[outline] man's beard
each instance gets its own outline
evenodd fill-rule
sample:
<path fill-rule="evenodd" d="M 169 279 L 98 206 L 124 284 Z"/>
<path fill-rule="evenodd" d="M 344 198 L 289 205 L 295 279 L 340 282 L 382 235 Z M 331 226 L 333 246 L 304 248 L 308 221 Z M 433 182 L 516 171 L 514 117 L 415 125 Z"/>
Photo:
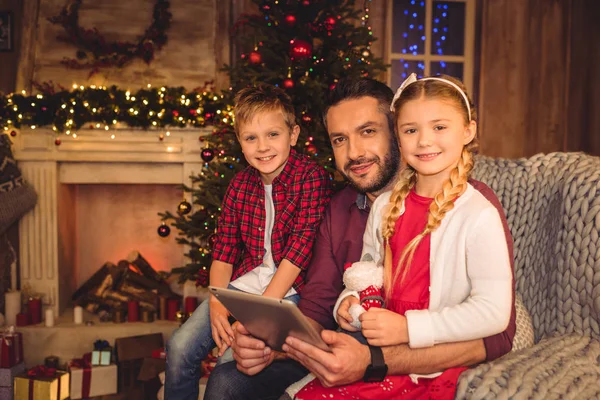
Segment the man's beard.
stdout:
<path fill-rule="evenodd" d="M 393 143 L 390 152 L 383 158 L 383 162 L 379 157 L 369 159 L 365 158 L 361 158 L 348 162 L 344 167 L 342 174 L 356 190 L 362 193 L 377 193 L 386 187 L 396 175 L 398 171 L 400 159 L 399 151 L 396 143 Z M 373 181 L 361 185 L 361 184 L 355 181 L 346 172 L 351 166 L 363 164 L 369 162 L 374 162 L 379 167 L 378 174 Z"/>

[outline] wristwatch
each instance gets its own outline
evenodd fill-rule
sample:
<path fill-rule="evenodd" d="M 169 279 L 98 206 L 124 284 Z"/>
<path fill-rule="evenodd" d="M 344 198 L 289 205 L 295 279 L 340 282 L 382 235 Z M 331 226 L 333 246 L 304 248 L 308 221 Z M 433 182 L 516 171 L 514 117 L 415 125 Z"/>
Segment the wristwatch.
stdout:
<path fill-rule="evenodd" d="M 363 377 L 364 382 L 382 382 L 387 374 L 388 367 L 385 363 L 383 353 L 380 347 L 368 345 L 370 351 L 371 357 L 371 364 L 367 366 L 365 373 Z"/>

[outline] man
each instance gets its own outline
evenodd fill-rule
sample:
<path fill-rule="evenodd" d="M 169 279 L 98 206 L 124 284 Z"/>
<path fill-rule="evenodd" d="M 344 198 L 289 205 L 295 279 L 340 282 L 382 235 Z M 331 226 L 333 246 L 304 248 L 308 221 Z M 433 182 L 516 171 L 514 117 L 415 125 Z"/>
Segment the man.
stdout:
<path fill-rule="evenodd" d="M 263 342 L 249 335 L 241 324 L 236 325 L 233 347 L 236 363 L 221 364 L 214 369 L 209 379 L 204 399 L 277 399 L 282 395 L 286 387 L 303 377 L 310 369 L 326 386 L 337 386 L 362 380 L 372 362 L 370 349 L 350 335 L 330 330 L 335 328 L 332 311 L 336 300 L 343 287 L 342 279 L 344 263 L 359 261 L 362 248 L 362 239 L 370 204 L 383 192 L 392 188 L 399 165 L 399 151 L 389 107 L 394 93 L 385 85 L 369 78 L 356 81 L 340 81 L 333 91 L 329 105 L 324 114 L 324 120 L 333 149 L 337 168 L 351 184 L 334 197 L 319 230 L 313 249 L 313 257 L 307 273 L 307 283 L 301 294 L 299 309 L 316 324 L 326 328 L 321 335 L 333 350 L 330 354 L 297 339 L 288 338 L 285 354 L 273 353 Z M 504 333 L 489 338 L 457 343 L 449 343 L 423 349 L 410 349 L 405 344 L 381 349 L 389 374 L 430 373 L 457 366 L 468 366 L 499 357 L 510 350 L 515 329 L 513 308 L 510 325 Z M 493 196 L 495 206 L 500 206 L 490 189 L 478 183 L 476 188 Z M 509 246 L 512 256 L 512 242 Z"/>

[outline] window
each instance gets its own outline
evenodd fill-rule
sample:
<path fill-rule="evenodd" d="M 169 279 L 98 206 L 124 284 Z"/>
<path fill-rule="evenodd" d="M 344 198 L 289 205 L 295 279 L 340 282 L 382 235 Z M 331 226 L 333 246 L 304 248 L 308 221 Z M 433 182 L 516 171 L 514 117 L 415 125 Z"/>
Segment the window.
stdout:
<path fill-rule="evenodd" d="M 420 77 L 429 75 L 446 74 L 459 78 L 464 82 L 468 90 L 472 92 L 473 84 L 475 13 L 475 0 L 448 0 L 444 1 L 428 0 L 393 0 L 388 2 L 387 25 L 387 37 L 392 38 L 388 42 L 388 62 L 392 65 L 388 77 L 388 83 L 394 91 L 410 73 L 415 72 Z"/>

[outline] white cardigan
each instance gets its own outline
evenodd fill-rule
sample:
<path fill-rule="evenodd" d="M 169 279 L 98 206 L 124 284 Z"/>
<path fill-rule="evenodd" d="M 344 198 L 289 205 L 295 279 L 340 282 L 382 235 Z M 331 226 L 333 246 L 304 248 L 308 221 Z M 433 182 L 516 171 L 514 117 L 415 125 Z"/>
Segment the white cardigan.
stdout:
<path fill-rule="evenodd" d="M 509 323 L 512 301 L 512 274 L 507 243 L 501 219 L 497 210 L 484 196 L 468 184 L 465 193 L 456 200 L 454 208 L 446 214 L 437 230 L 431 234 L 430 264 L 430 300 L 428 310 L 411 310 L 406 312 L 410 348 L 422 348 L 441 343 L 463 341 L 487 337 L 504 331 Z M 387 208 L 391 192 L 386 192 L 378 197 L 372 207 L 364 234 L 362 257 L 369 253 L 378 265 L 383 266 L 384 248 L 380 230 L 382 218 Z M 351 295 L 358 297 L 358 293 L 346 289 L 340 296 L 334 308 L 334 315 L 337 321 L 337 308 L 344 297 Z M 401 213 L 405 210 L 402 204 Z"/>

